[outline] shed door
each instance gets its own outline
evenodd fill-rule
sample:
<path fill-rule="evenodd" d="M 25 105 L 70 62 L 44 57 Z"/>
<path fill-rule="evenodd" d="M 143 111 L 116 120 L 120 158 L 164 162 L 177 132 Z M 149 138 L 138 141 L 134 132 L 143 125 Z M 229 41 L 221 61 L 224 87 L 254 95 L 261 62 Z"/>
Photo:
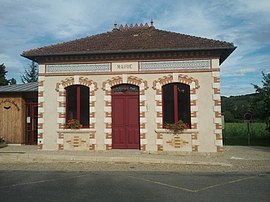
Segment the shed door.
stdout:
<path fill-rule="evenodd" d="M 38 136 L 37 132 L 38 120 L 38 104 L 36 103 L 27 103 L 26 106 L 27 113 L 26 122 L 27 126 L 26 129 L 26 137 L 25 144 L 30 145 L 36 145 L 37 143 Z"/>
<path fill-rule="evenodd" d="M 133 85 L 118 85 L 112 89 L 112 149 L 139 149 L 140 147 L 139 121 L 139 94 L 138 87 Z"/>

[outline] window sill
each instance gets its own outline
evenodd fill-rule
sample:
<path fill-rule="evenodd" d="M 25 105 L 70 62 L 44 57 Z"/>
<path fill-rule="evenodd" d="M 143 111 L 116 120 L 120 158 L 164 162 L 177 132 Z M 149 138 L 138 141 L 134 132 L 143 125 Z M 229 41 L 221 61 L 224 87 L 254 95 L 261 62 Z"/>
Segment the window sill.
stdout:
<path fill-rule="evenodd" d="M 72 133 L 76 132 L 77 133 L 83 133 L 92 132 L 96 132 L 96 130 L 94 129 L 85 128 L 81 128 L 79 129 L 66 129 L 58 130 L 57 132 Z"/>
<path fill-rule="evenodd" d="M 184 134 L 182 133 L 186 134 L 189 134 L 198 133 L 200 132 L 196 129 L 188 129 L 186 130 L 180 134 Z M 167 129 L 156 129 L 155 132 L 158 133 L 165 133 L 170 134 L 173 132 Z"/>

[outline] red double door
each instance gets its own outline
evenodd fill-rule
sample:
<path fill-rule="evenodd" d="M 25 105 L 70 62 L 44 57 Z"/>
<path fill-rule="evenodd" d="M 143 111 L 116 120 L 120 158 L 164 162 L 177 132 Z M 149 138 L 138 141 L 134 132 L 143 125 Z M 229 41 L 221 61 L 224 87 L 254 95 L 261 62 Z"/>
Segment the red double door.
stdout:
<path fill-rule="evenodd" d="M 137 86 L 129 85 L 120 85 L 112 88 L 112 149 L 140 149 L 140 141 L 139 118 L 139 91 Z"/>

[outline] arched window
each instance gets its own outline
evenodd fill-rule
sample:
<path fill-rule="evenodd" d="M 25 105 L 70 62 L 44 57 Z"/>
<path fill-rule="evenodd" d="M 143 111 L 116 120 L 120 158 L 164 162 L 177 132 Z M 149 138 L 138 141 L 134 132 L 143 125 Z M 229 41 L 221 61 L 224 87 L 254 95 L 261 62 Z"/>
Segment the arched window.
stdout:
<path fill-rule="evenodd" d="M 73 85 L 66 88 L 66 122 L 72 119 L 78 119 L 84 128 L 89 128 L 89 88 L 85 86 L 79 85 Z"/>
<path fill-rule="evenodd" d="M 162 87 L 163 99 L 163 124 L 168 123 L 175 123 L 181 120 L 185 123 L 189 124 L 189 126 L 191 126 L 190 105 L 190 86 L 185 84 L 179 83 L 173 83 L 165 85 Z"/>

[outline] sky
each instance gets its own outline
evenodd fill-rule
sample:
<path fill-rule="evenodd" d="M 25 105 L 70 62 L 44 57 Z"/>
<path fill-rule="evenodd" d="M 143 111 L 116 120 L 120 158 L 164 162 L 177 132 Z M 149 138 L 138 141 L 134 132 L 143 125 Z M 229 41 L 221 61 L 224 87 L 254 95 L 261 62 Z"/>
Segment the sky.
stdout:
<path fill-rule="evenodd" d="M 0 64 L 4 63 L 6 67 L 8 79 L 15 78 L 17 83 L 21 83 L 20 76 L 32 61 L 19 56 L 23 51 L 84 37 L 112 30 L 114 22 L 125 25 L 125 24 L 146 23 L 150 24 L 150 20 L 153 19 L 155 27 L 159 29 L 217 40 L 232 42 L 237 48 L 227 59 L 221 66 L 221 95 L 226 96 L 250 94 L 255 92 L 254 88 L 251 83 L 261 86 L 262 75 L 261 72 L 270 73 L 270 0 L 0 0 Z"/>

